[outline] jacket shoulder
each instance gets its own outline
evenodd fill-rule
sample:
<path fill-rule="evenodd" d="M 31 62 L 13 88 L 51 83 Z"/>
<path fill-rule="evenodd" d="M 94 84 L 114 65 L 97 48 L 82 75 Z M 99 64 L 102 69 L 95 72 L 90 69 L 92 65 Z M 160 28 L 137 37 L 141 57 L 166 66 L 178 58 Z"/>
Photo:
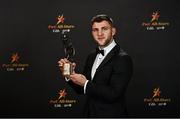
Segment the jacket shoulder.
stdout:
<path fill-rule="evenodd" d="M 132 59 L 128 54 L 128 53 L 124 51 L 124 50 L 120 48 L 119 52 L 116 56 L 118 57 L 115 58 L 117 62 L 123 62 L 126 63 L 124 62 L 131 63 L 132 63 Z"/>
<path fill-rule="evenodd" d="M 128 52 L 126 52 L 122 49 L 120 47 L 120 50 L 118 54 L 120 56 L 130 56 L 126 53 Z"/>

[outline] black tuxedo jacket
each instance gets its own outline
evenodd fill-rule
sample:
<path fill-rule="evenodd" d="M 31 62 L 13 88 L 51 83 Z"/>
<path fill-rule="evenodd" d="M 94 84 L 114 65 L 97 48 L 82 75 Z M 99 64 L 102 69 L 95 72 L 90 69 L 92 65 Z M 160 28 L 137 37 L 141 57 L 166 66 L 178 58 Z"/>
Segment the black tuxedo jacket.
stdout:
<path fill-rule="evenodd" d="M 85 107 L 84 112 L 84 116 L 89 117 L 125 117 L 127 116 L 125 100 L 125 92 L 128 85 L 129 80 L 131 79 L 132 73 L 132 61 L 130 57 L 121 49 L 119 45 L 116 45 L 107 55 L 100 65 L 97 69 L 93 79 L 91 79 L 91 71 L 94 61 L 96 57 L 96 52 L 92 52 L 88 57 L 86 61 L 83 74 L 84 74 L 89 81 L 87 84 L 86 89 L 86 98 L 87 98 Z M 78 86 L 71 83 L 71 84 L 76 91 L 80 93 L 83 93 L 83 87 Z"/>

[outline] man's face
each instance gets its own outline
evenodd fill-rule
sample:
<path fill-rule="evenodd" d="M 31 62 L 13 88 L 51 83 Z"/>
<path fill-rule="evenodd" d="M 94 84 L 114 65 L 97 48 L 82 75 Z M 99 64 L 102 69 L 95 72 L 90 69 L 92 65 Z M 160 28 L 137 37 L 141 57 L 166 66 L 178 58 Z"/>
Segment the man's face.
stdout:
<path fill-rule="evenodd" d="M 100 47 L 104 47 L 106 46 L 112 41 L 113 37 L 114 36 L 116 31 L 114 27 L 111 26 L 108 22 L 104 20 L 105 21 L 99 22 L 94 22 L 92 26 L 92 33 L 93 37 Z"/>

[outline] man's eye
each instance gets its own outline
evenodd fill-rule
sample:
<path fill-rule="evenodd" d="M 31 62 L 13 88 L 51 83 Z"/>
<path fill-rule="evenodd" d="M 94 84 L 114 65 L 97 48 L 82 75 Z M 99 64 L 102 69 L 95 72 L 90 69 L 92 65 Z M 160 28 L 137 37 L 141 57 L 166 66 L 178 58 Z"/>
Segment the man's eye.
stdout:
<path fill-rule="evenodd" d="M 104 30 L 105 31 L 109 29 L 110 28 L 106 27 L 101 30 Z"/>
<path fill-rule="evenodd" d="M 97 32 L 99 30 L 95 29 L 92 29 L 93 32 Z"/>

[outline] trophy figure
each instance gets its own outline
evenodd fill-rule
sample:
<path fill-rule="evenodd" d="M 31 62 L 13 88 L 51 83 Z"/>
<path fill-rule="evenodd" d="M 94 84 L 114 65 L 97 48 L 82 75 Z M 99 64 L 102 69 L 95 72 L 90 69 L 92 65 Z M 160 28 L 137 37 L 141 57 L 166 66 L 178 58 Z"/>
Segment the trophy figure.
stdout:
<path fill-rule="evenodd" d="M 72 74 L 73 70 L 72 61 L 73 63 L 73 58 L 75 54 L 75 50 L 73 46 L 71 41 L 70 40 L 68 36 L 68 34 L 70 31 L 70 29 L 66 29 L 62 30 L 62 37 L 64 48 L 65 58 L 69 60 L 70 62 L 64 64 L 62 70 L 62 74 L 66 77 L 67 77 Z"/>

